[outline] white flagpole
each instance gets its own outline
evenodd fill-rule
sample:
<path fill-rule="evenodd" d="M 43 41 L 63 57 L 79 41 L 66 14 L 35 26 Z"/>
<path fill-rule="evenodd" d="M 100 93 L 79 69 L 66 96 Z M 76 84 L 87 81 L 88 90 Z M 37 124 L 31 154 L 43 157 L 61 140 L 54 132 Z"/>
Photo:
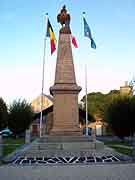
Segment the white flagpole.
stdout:
<path fill-rule="evenodd" d="M 88 136 L 88 107 L 87 94 L 87 66 L 85 63 L 85 100 L 86 108 L 85 106 L 86 110 L 86 123 L 85 121 L 86 125 L 86 136 Z M 85 12 L 83 12 L 83 16 L 85 19 Z"/>
<path fill-rule="evenodd" d="M 88 107 L 87 94 L 87 66 L 85 63 L 85 91 L 86 95 L 85 96 L 85 100 L 86 102 L 85 101 L 86 107 L 86 136 L 88 136 Z"/>
<path fill-rule="evenodd" d="M 40 121 L 40 137 L 42 137 L 42 128 L 43 114 L 42 112 L 43 108 L 43 99 L 44 85 L 44 81 L 45 67 L 45 60 L 46 46 L 46 41 L 47 37 L 46 39 L 47 27 L 48 17 L 48 13 L 46 13 L 45 21 L 46 25 L 45 23 L 46 27 L 44 40 L 44 44 L 43 49 L 44 47 L 43 56 L 43 60 L 42 75 L 42 82 L 41 97 L 41 106 Z"/>

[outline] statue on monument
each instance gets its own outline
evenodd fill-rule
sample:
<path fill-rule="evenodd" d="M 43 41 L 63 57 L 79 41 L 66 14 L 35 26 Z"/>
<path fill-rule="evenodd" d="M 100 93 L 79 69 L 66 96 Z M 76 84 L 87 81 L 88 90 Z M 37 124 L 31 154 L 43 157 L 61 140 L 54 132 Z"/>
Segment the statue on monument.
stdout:
<path fill-rule="evenodd" d="M 70 25 L 69 27 L 70 23 L 70 18 L 71 20 L 70 16 L 71 15 L 67 13 L 66 6 L 64 5 L 61 11 L 58 15 L 57 18 L 57 20 L 62 26 L 61 30 L 60 28 L 60 33 L 67 34 L 71 34 Z"/>

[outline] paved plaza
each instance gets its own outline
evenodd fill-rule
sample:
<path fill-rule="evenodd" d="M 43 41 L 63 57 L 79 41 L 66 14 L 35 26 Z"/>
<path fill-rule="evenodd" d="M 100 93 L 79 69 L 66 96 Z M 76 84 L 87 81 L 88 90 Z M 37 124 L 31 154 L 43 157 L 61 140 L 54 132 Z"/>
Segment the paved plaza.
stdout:
<path fill-rule="evenodd" d="M 65 165 L 37 166 L 1 166 L 0 169 L 0 179 L 3 180 L 31 180 L 134 180 L 135 178 L 135 165 L 134 163 L 131 163 L 127 164 L 104 164 L 80 165 Z"/>

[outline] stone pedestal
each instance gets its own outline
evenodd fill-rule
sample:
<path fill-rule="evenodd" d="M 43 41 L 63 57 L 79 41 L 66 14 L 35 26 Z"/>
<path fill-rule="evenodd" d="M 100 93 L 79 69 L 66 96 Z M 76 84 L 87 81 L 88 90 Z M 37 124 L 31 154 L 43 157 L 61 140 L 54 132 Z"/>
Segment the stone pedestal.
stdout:
<path fill-rule="evenodd" d="M 75 73 L 73 61 L 71 45 L 70 38 L 70 34 L 61 34 L 60 32 L 59 38 L 58 51 L 56 69 L 55 77 L 55 81 L 54 85 L 50 88 L 51 94 L 53 94 L 54 98 L 53 121 L 53 127 L 50 133 L 52 135 L 82 135 L 81 131 L 79 127 L 79 123 L 78 100 L 78 93 L 80 92 L 81 88 L 76 83 Z"/>
<path fill-rule="evenodd" d="M 30 145 L 25 151 L 21 152 L 21 156 L 30 157 L 55 157 L 59 156 L 63 157 L 80 156 L 91 156 L 91 155 L 95 149 L 95 144 L 93 141 L 91 136 L 64 136 L 60 135 L 52 136 L 49 135 L 38 139 L 37 140 L 32 142 Z"/>

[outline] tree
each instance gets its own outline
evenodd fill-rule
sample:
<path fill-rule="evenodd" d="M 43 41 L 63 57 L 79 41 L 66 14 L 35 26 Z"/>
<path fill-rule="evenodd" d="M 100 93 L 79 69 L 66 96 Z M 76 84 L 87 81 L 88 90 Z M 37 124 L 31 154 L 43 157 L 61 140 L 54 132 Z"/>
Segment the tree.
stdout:
<path fill-rule="evenodd" d="M 133 136 L 133 134 L 135 131 L 135 124 L 134 120 L 135 116 L 135 99 L 134 97 L 126 96 L 120 96 L 116 98 L 109 104 L 106 110 L 105 116 L 106 120 L 114 132 L 118 137 L 123 138 L 126 136 Z"/>
<path fill-rule="evenodd" d="M 95 93 L 94 91 L 93 93 L 89 93 L 87 96 L 88 102 L 88 112 L 93 115 L 96 114 L 102 114 L 104 107 L 104 94 L 100 93 L 102 92 L 97 92 Z M 84 109 L 86 105 L 85 99 L 85 95 L 81 101 L 84 102 Z"/>
<path fill-rule="evenodd" d="M 88 111 L 91 115 L 95 116 L 96 114 L 97 116 L 102 118 L 103 120 L 104 118 L 104 114 L 107 107 L 113 99 L 119 96 L 120 92 L 119 90 L 111 90 L 108 94 L 104 94 L 100 92 L 93 92 L 88 94 Z M 84 96 L 81 101 L 82 102 L 84 103 L 84 109 L 85 107 L 85 96 Z"/>
<path fill-rule="evenodd" d="M 8 112 L 7 111 L 7 106 L 3 99 L 1 97 L 0 100 L 0 130 L 6 127 L 7 125 Z"/>
<path fill-rule="evenodd" d="M 131 89 L 131 94 L 133 95 L 135 91 L 135 78 L 134 76 L 131 80 L 131 81 L 128 82 L 129 86 Z"/>
<path fill-rule="evenodd" d="M 33 112 L 30 104 L 25 101 L 27 100 L 22 100 L 22 101 L 20 100 L 16 101 L 16 100 L 10 105 L 9 110 L 9 112 L 8 125 L 12 132 L 16 135 L 22 133 L 28 128 L 31 123 L 33 119 Z"/>

